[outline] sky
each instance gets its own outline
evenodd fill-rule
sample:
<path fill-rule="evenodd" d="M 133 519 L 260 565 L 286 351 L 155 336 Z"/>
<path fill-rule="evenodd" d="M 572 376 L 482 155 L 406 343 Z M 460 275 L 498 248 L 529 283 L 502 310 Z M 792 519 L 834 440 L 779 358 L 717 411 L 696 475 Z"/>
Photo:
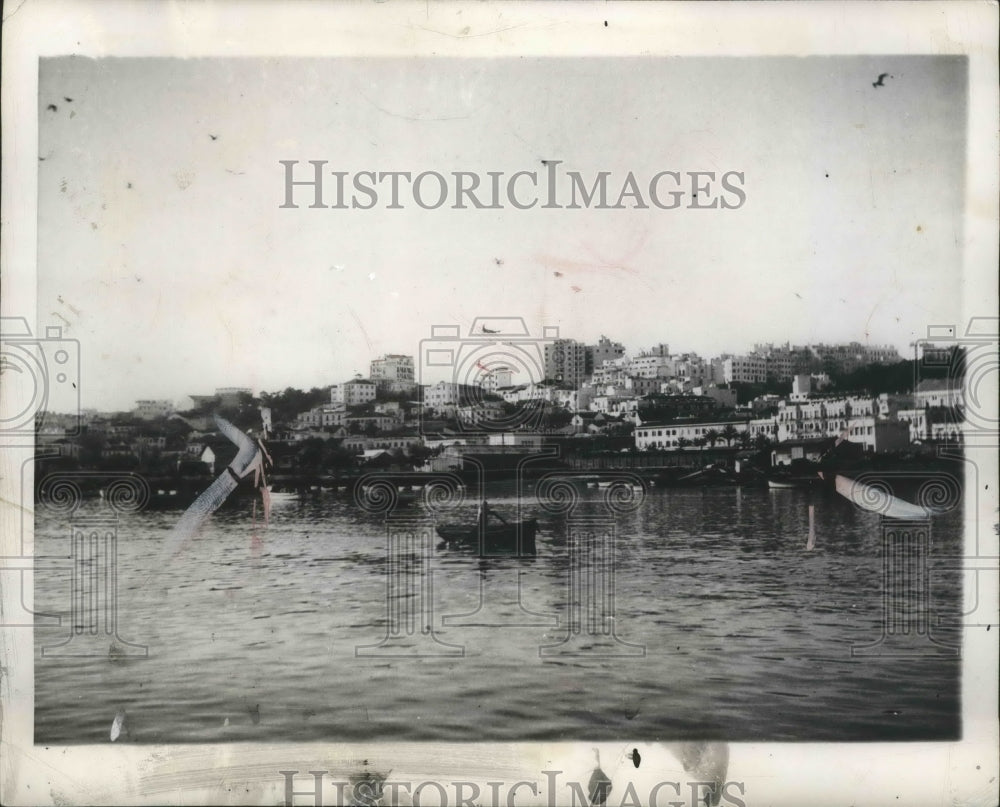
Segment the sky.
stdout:
<path fill-rule="evenodd" d="M 367 371 L 370 360 L 390 351 L 418 356 L 434 325 L 459 325 L 464 336 L 477 317 L 523 317 L 532 335 L 557 326 L 560 335 L 591 343 L 604 333 L 634 352 L 661 342 L 706 356 L 749 350 L 756 342 L 862 342 L 894 344 L 904 355 L 929 326 L 960 320 L 967 90 L 965 60 L 959 56 L 793 58 L 223 59 L 57 57 L 40 60 L 39 73 L 38 326 L 57 325 L 79 343 L 81 404 L 100 409 L 128 409 L 140 398 L 182 399 L 227 385 L 263 391 L 328 385 Z M 661 171 L 742 171 L 746 202 L 738 209 L 515 210 L 317 209 L 285 209 L 282 160 L 327 160 L 329 171 L 545 171 L 542 160 L 562 160 L 561 170 L 612 173 L 612 188 L 631 170 L 641 182 Z"/>

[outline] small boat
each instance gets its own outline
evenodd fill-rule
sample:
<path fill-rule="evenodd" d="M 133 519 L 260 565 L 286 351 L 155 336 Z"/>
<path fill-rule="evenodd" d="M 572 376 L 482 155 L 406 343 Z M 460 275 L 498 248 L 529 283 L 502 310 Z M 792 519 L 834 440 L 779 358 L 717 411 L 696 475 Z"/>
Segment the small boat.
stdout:
<path fill-rule="evenodd" d="M 449 525 L 438 525 L 435 530 L 445 542 L 462 546 L 478 547 L 481 556 L 505 555 L 532 556 L 536 554 L 535 536 L 537 528 L 537 519 L 528 519 L 523 521 L 507 524 L 492 524 L 487 527 L 481 545 L 479 524 Z"/>
<path fill-rule="evenodd" d="M 778 473 L 772 476 L 767 477 L 767 484 L 769 489 L 805 489 L 817 486 L 823 481 L 818 475 L 800 475 L 796 476 Z"/>
<path fill-rule="evenodd" d="M 674 484 L 680 486 L 703 486 L 727 484 L 736 484 L 736 475 L 727 469 L 716 464 L 710 464 L 702 468 L 679 477 L 674 480 Z"/>

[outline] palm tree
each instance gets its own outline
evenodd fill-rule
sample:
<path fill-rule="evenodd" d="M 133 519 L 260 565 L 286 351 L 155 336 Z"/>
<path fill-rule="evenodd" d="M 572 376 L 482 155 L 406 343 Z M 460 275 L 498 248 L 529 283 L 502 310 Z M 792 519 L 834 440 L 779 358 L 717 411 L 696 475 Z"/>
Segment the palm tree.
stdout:
<path fill-rule="evenodd" d="M 684 437 L 680 437 L 677 441 L 677 446 L 680 448 L 685 448 L 691 445 L 692 441 L 688 438 Z"/>
<path fill-rule="evenodd" d="M 721 435 L 716 429 L 710 429 L 705 433 L 704 437 L 706 441 L 710 446 L 710 447 L 714 447 L 715 443 L 720 439 Z"/>
<path fill-rule="evenodd" d="M 728 446 L 732 445 L 733 441 L 739 437 L 739 433 L 733 424 L 727 424 L 722 431 L 721 436 L 726 442 Z"/>

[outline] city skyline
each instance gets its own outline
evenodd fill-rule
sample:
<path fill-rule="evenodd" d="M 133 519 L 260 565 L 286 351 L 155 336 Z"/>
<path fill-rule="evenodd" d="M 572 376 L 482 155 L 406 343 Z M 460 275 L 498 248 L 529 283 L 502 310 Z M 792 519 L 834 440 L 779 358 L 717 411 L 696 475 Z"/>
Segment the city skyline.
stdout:
<path fill-rule="evenodd" d="M 265 393 L 272 394 L 279 393 L 289 388 L 307 391 L 314 388 L 325 389 L 357 378 L 368 379 L 373 378 L 370 372 L 370 365 L 389 357 L 409 357 L 415 359 L 418 354 L 393 351 L 370 357 L 367 369 L 360 369 L 348 376 L 300 385 L 288 384 L 271 388 L 259 388 L 238 384 L 224 386 L 207 383 L 203 389 L 163 396 L 149 395 L 140 395 L 121 406 L 107 408 L 89 405 L 82 396 L 80 410 L 110 412 L 122 412 L 134 409 L 138 402 L 151 402 L 170 401 L 176 411 L 182 411 L 188 406 L 176 406 L 179 402 L 197 404 L 199 399 L 208 399 L 228 392 L 247 391 L 255 397 Z M 791 349 L 822 346 L 836 347 L 862 343 L 802 342 L 785 340 L 780 343 L 754 343 L 754 347 L 745 351 L 725 351 L 717 355 L 705 356 L 693 350 L 674 350 L 672 346 L 669 355 L 673 357 L 690 356 L 696 357 L 708 364 L 725 358 L 755 355 L 757 347 L 769 345 L 775 348 L 782 348 L 788 345 Z M 630 351 L 626 345 L 624 357 L 630 359 L 649 355 L 658 346 L 671 343 L 659 342 Z M 433 379 L 421 380 L 418 372 L 414 382 L 419 386 L 426 386 L 440 382 L 453 380 L 450 376 L 437 373 Z M 884 347 L 897 350 L 900 362 L 914 358 L 892 345 L 867 345 L 871 348 Z M 588 342 L 569 336 L 558 339 L 572 341 L 588 348 L 595 346 L 599 340 Z M 617 343 L 615 337 L 602 333 L 599 339 L 608 338 L 613 343 Z M 49 409 L 52 414 L 62 415 L 73 413 Z M 518 379 L 514 386 L 530 383 Z M 541 380 L 559 380 L 546 378 Z M 81 391 L 85 397 L 85 388 Z"/>

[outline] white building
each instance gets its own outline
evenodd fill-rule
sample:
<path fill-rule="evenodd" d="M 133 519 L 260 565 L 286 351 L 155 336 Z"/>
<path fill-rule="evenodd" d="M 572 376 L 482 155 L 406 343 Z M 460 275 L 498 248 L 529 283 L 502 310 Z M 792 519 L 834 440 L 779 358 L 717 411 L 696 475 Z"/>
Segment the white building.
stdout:
<path fill-rule="evenodd" d="M 485 391 L 496 394 L 498 390 L 511 387 L 512 385 L 512 372 L 511 368 L 504 366 L 499 366 L 494 368 L 490 368 L 481 378 L 480 385 Z"/>
<path fill-rule="evenodd" d="M 964 393 L 963 384 L 958 381 L 951 382 L 947 379 L 929 379 L 920 382 L 914 394 L 915 408 L 921 408 L 926 406 L 956 408 L 964 405 Z"/>
<path fill-rule="evenodd" d="M 649 353 L 632 358 L 628 364 L 627 371 L 629 376 L 652 379 L 669 378 L 676 375 L 676 362 L 668 355 L 662 355 L 655 353 Z"/>
<path fill-rule="evenodd" d="M 763 383 L 767 382 L 768 363 L 765 357 L 754 354 L 740 356 L 731 356 L 722 360 L 722 382 L 727 383 Z"/>
<path fill-rule="evenodd" d="M 910 409 L 901 409 L 896 412 L 897 421 L 908 425 L 910 442 L 923 442 L 927 440 L 938 440 L 957 441 L 962 439 L 962 420 L 946 416 L 933 421 L 927 407 Z"/>
<path fill-rule="evenodd" d="M 394 435 L 396 436 L 373 437 L 363 436 L 352 436 L 344 439 L 342 445 L 344 449 L 357 452 L 379 449 L 387 450 L 396 449 L 406 450 L 424 443 L 419 436 Z"/>
<path fill-rule="evenodd" d="M 331 385 L 331 403 L 338 406 L 345 407 L 356 406 L 374 401 L 376 396 L 376 386 L 374 382 L 364 379 L 356 378 L 340 384 Z"/>
<path fill-rule="evenodd" d="M 696 440 L 707 439 L 713 432 L 716 436 L 715 447 L 724 447 L 728 445 L 722 434 L 729 426 L 733 427 L 737 434 L 750 431 L 750 420 L 738 421 L 659 424 L 650 424 L 638 426 L 634 433 L 636 448 L 640 450 L 651 449 L 666 449 L 682 447 L 681 440 L 686 445 L 693 445 Z"/>
<path fill-rule="evenodd" d="M 592 399 L 589 407 L 590 411 L 599 412 L 606 415 L 617 416 L 624 416 L 633 414 L 638 411 L 638 399 L 634 397 L 625 397 L 602 395 L 595 395 Z"/>
<path fill-rule="evenodd" d="M 377 382 L 381 380 L 411 382 L 415 381 L 414 364 L 414 357 L 400 354 L 387 354 L 382 357 L 371 361 L 370 366 L 370 380 Z"/>
<path fill-rule="evenodd" d="M 871 418 L 873 422 L 876 412 L 876 399 L 864 397 L 840 397 L 832 398 L 811 399 L 804 401 L 790 401 L 780 406 L 777 418 L 779 442 L 817 437 L 838 437 L 851 427 L 853 421 L 859 418 Z"/>
<path fill-rule="evenodd" d="M 792 392 L 789 398 L 790 401 L 803 401 L 808 399 L 812 391 L 812 380 L 810 374 L 796 374 L 792 380 Z"/>
<path fill-rule="evenodd" d="M 348 414 L 344 408 L 331 405 L 316 407 L 306 412 L 300 413 L 297 417 L 297 423 L 300 427 L 309 428 L 335 427 L 344 425 Z"/>
<path fill-rule="evenodd" d="M 370 378 L 375 384 L 378 391 L 384 393 L 401 393 L 412 394 L 416 388 L 414 365 L 414 357 L 401 354 L 387 354 L 382 357 L 371 361 L 370 368 Z"/>
<path fill-rule="evenodd" d="M 167 417 L 174 412 L 174 407 L 172 401 L 165 399 L 146 399 L 137 401 L 133 413 L 136 418 L 147 420 L 163 417 Z"/>
<path fill-rule="evenodd" d="M 423 402 L 426 407 L 437 409 L 447 406 L 455 406 L 459 404 L 461 396 L 462 385 L 454 382 L 440 381 L 432 385 L 425 386 L 423 390 Z"/>

